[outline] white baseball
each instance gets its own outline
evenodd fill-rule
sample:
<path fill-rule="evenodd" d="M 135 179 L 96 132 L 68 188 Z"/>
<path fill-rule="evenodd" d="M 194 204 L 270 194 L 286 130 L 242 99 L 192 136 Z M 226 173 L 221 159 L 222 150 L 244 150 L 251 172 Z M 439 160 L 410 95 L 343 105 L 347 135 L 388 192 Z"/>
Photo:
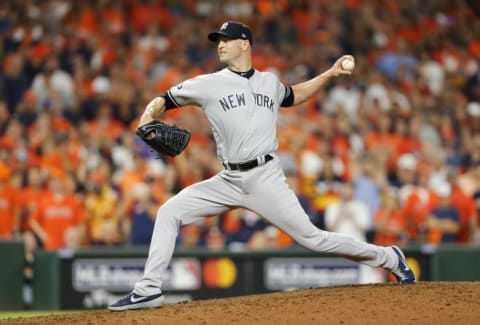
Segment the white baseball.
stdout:
<path fill-rule="evenodd" d="M 348 71 L 352 71 L 354 69 L 355 65 L 354 61 L 350 59 L 346 59 L 342 61 L 341 65 L 342 69 Z"/>

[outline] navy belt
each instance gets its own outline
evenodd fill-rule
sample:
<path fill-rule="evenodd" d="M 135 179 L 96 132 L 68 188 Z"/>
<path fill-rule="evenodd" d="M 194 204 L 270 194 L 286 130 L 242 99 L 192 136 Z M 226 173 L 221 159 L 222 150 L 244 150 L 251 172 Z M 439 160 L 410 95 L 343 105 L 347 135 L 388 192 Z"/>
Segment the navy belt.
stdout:
<path fill-rule="evenodd" d="M 240 163 L 223 162 L 224 167 L 229 170 L 246 171 L 267 163 L 269 161 L 273 160 L 273 156 L 269 154 L 268 154 L 258 159 L 256 159 Z M 263 163 L 259 162 L 263 161 Z"/>

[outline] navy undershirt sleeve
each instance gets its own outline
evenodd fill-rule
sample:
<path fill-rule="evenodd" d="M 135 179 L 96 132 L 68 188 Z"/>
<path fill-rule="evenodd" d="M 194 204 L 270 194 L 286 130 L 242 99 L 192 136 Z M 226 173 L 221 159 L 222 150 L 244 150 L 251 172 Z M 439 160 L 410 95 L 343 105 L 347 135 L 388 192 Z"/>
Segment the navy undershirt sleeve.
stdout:
<path fill-rule="evenodd" d="M 293 90 L 291 86 L 287 86 L 285 87 L 286 89 L 285 96 L 280 106 L 283 107 L 288 107 L 293 105 L 294 103 L 294 94 Z"/>
<path fill-rule="evenodd" d="M 160 96 L 163 97 L 165 100 L 165 109 L 167 110 L 172 109 L 180 107 L 179 106 L 178 107 L 172 99 L 171 96 L 172 95 L 167 92 Z"/>

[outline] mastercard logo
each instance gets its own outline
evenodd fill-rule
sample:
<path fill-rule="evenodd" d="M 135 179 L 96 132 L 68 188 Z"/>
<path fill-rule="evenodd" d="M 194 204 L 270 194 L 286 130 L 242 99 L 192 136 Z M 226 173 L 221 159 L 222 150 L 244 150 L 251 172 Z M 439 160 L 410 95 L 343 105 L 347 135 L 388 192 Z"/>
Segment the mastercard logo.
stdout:
<path fill-rule="evenodd" d="M 417 279 L 418 280 L 421 276 L 421 268 L 419 263 L 416 259 L 409 257 L 405 259 L 408 266 L 409 266 L 414 273 Z"/>
<path fill-rule="evenodd" d="M 227 258 L 219 258 L 217 259 L 208 259 L 204 262 L 203 267 L 203 280 L 206 286 L 212 288 L 227 288 L 232 287 L 235 282 L 237 278 L 237 269 L 235 263 L 231 259 Z"/>

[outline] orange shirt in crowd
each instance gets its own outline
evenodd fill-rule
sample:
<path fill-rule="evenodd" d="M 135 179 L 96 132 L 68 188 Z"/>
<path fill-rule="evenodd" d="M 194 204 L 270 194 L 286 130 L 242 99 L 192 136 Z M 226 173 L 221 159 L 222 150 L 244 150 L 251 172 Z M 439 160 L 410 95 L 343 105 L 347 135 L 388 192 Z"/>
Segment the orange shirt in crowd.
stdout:
<path fill-rule="evenodd" d="M 371 131 L 366 135 L 365 140 L 365 146 L 368 151 L 376 149 L 381 148 L 388 154 L 388 167 L 390 171 L 395 170 L 396 166 L 396 160 L 398 153 L 399 144 L 401 143 L 401 138 L 398 134 L 392 133 L 382 133 L 375 131 Z"/>
<path fill-rule="evenodd" d="M 407 223 L 408 231 L 411 239 L 415 239 L 418 234 L 418 226 L 423 224 L 428 216 L 433 207 L 438 203 L 438 197 L 431 191 L 421 191 L 417 189 L 413 189 L 407 197 L 403 206 L 405 212 Z"/>
<path fill-rule="evenodd" d="M 476 39 L 478 40 L 473 40 L 469 43 L 468 48 L 470 54 L 477 58 L 480 58 L 480 40 Z"/>
<path fill-rule="evenodd" d="M 183 72 L 180 68 L 176 67 L 172 67 L 160 78 L 159 79 L 155 86 L 155 90 L 159 92 L 164 92 L 168 90 L 175 85 L 183 80 L 184 76 Z"/>
<path fill-rule="evenodd" d="M 398 157 L 404 154 L 412 153 L 421 152 L 422 148 L 422 144 L 420 140 L 413 138 L 410 137 L 406 138 L 400 138 L 398 145 L 396 154 L 394 159 L 396 162 Z"/>
<path fill-rule="evenodd" d="M 278 247 L 281 248 L 286 248 L 290 247 L 294 244 L 294 240 L 286 233 L 283 231 L 279 229 L 278 228 L 277 243 Z"/>
<path fill-rule="evenodd" d="M 382 133 L 375 131 L 371 131 L 366 135 L 365 140 L 365 146 L 367 150 L 371 150 L 376 147 L 382 147 L 391 150 L 395 152 L 400 142 L 400 139 L 399 135 L 392 133 Z"/>
<path fill-rule="evenodd" d="M 45 151 L 40 159 L 40 164 L 43 169 L 47 170 L 51 173 L 58 175 L 64 175 L 67 169 L 66 165 L 68 161 L 65 157 L 60 150 L 53 148 L 49 148 L 49 151 Z"/>
<path fill-rule="evenodd" d="M 470 230 L 469 227 L 470 223 L 475 221 L 476 215 L 476 210 L 475 201 L 472 197 L 467 195 L 459 188 L 455 187 L 452 192 L 451 199 L 452 205 L 458 209 L 460 216 L 459 228 L 458 233 L 458 242 L 465 243 L 469 241 L 471 228 Z"/>
<path fill-rule="evenodd" d="M 107 27 L 108 31 L 115 34 L 119 34 L 125 31 L 126 27 L 126 16 L 121 7 L 120 2 L 114 2 L 109 6 L 105 7 L 101 12 L 101 18 Z"/>
<path fill-rule="evenodd" d="M 20 210 L 22 218 L 20 226 L 21 227 L 21 231 L 25 231 L 30 229 L 26 215 L 27 216 L 32 215 L 36 211 L 38 207 L 38 203 L 39 203 L 44 193 L 40 188 L 30 187 L 26 187 L 19 190 L 19 197 L 22 199 L 18 201 Z"/>
<path fill-rule="evenodd" d="M 386 227 L 391 228 L 395 228 L 401 230 L 406 230 L 407 226 L 405 213 L 400 209 L 393 211 L 387 215 L 388 212 L 382 207 L 378 209 L 375 215 L 375 225 L 382 225 L 380 228 Z M 377 231 L 374 239 L 374 243 L 378 245 L 388 246 L 398 244 L 399 239 L 394 235 L 387 232 Z"/>
<path fill-rule="evenodd" d="M 175 23 L 180 23 L 177 19 L 164 3 L 164 1 L 151 1 L 151 4 L 141 3 L 138 1 L 134 1 L 131 6 L 130 16 L 126 18 L 131 22 L 131 26 L 135 28 L 136 31 L 146 31 L 151 26 L 156 24 L 164 30 L 170 30 L 175 28 Z M 185 1 L 186 8 L 191 12 L 196 11 L 196 2 L 194 1 L 189 3 Z M 139 7 L 144 12 L 139 14 L 134 10 Z"/>
<path fill-rule="evenodd" d="M 82 6 L 76 16 L 75 14 L 76 19 L 71 22 L 75 25 L 71 27 L 80 33 L 86 36 L 97 34 L 100 26 L 96 13 L 94 8 L 89 6 Z"/>
<path fill-rule="evenodd" d="M 224 213 L 224 217 L 222 219 L 222 227 L 226 232 L 231 234 L 239 232 L 241 228 L 241 220 L 238 215 L 238 210 L 230 210 Z"/>
<path fill-rule="evenodd" d="M 56 197 L 53 194 L 49 193 L 42 198 L 42 199 L 39 203 L 38 208 L 34 213 L 32 217 L 43 229 L 46 233 L 48 237 L 44 245 L 44 249 L 48 251 L 59 249 L 65 246 L 65 234 L 68 228 L 76 226 L 82 222 L 83 218 L 82 208 L 73 195 L 67 195 Z"/>
<path fill-rule="evenodd" d="M 11 186 L 3 183 L 0 187 L 0 239 L 6 239 L 10 237 L 13 233 L 15 227 L 15 223 L 17 204 L 16 198 L 17 191 Z M 0 182 L 0 184 L 4 182 Z"/>
<path fill-rule="evenodd" d="M 108 121 L 110 122 L 105 122 L 97 120 L 94 120 L 88 123 L 89 130 L 95 134 L 100 134 L 107 139 L 112 141 L 119 138 L 121 134 L 125 129 L 121 122 L 114 120 Z"/>
<path fill-rule="evenodd" d="M 138 184 L 144 183 L 146 175 L 147 175 L 147 171 L 145 166 L 141 166 L 135 169 L 127 170 L 122 173 L 120 177 L 120 181 L 119 185 L 121 194 L 125 195 L 130 192 L 133 187 Z M 143 158 L 135 158 L 138 159 L 145 159 Z"/>

